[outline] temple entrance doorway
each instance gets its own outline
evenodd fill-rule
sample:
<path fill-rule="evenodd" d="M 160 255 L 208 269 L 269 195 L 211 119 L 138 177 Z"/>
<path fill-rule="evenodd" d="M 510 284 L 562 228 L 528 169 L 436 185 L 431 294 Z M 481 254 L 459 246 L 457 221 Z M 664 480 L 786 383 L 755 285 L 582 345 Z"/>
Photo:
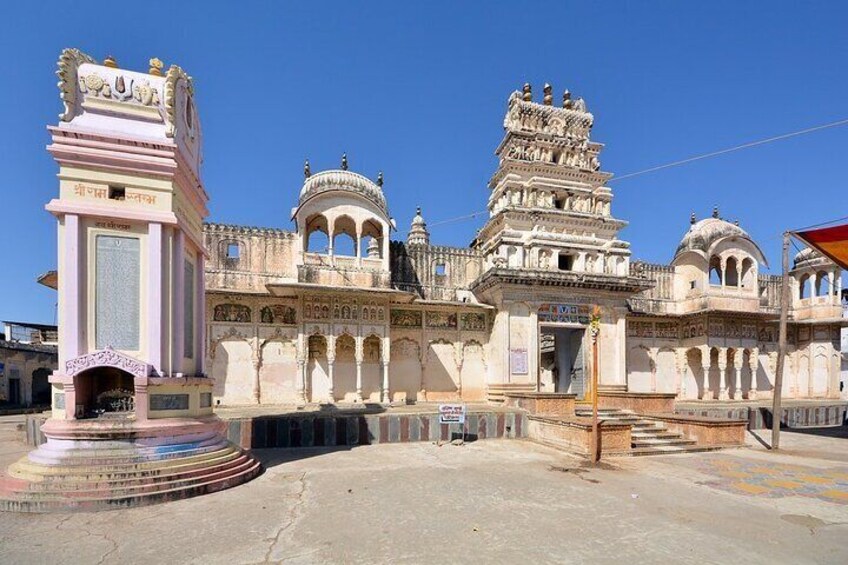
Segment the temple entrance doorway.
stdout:
<path fill-rule="evenodd" d="M 583 400 L 587 388 L 585 380 L 585 367 L 584 328 L 542 326 L 540 330 L 541 356 L 540 368 L 551 373 L 554 392 L 576 394 L 579 400 Z"/>

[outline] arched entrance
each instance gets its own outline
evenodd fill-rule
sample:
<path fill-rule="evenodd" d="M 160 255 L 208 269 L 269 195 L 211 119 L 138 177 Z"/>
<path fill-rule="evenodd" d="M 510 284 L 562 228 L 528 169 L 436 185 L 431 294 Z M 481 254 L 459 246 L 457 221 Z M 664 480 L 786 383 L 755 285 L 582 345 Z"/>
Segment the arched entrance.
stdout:
<path fill-rule="evenodd" d="M 76 404 L 75 411 L 77 419 L 130 415 L 135 411 L 135 403 L 134 378 L 132 374 L 114 367 L 96 367 L 81 372 L 74 377 L 74 386 L 76 393 Z"/>

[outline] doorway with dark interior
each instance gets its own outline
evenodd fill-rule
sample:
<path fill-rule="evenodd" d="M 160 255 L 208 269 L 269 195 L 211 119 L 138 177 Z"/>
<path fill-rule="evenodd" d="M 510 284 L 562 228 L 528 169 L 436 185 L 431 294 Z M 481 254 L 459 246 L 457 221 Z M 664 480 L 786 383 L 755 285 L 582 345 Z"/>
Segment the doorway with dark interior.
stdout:
<path fill-rule="evenodd" d="M 584 350 L 584 328 L 546 326 L 540 329 L 540 335 L 550 336 L 545 341 L 549 342 L 553 338 L 553 350 L 545 354 L 550 361 L 553 378 L 554 391 L 558 393 L 569 393 L 576 394 L 578 400 L 582 400 L 586 392 Z"/>

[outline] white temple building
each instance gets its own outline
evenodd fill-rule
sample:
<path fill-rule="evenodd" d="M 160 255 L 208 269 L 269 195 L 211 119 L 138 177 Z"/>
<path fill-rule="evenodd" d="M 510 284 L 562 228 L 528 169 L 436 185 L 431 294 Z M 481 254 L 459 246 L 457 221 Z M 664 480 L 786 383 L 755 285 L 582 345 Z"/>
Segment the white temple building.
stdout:
<path fill-rule="evenodd" d="M 530 84 L 510 96 L 504 122 L 505 136 L 497 148 L 498 165 L 489 183 L 488 218 L 469 248 L 433 245 L 420 208 L 404 241 L 391 240 L 395 227 L 382 187 L 382 173 L 374 181 L 349 169 L 346 155 L 339 169 L 312 173 L 307 162 L 303 186 L 292 188 L 294 230 L 213 224 L 203 226 L 206 251 L 207 371 L 215 378 L 215 402 L 226 405 L 342 402 L 501 401 L 506 393 L 537 391 L 587 393 L 592 360 L 586 329 L 593 312 L 600 312 L 600 390 L 677 393 L 678 398 L 705 401 L 762 399 L 772 396 L 776 361 L 780 277 L 760 272 L 767 264 L 761 249 L 742 227 L 721 218 L 717 209 L 706 220 L 693 217 L 668 266 L 631 261 L 631 246 L 617 235 L 628 223 L 612 215 L 613 194 L 599 160 L 603 146 L 590 138 L 594 118 L 583 101 L 565 92 L 561 105 L 554 106 L 551 86 L 545 85 L 542 102 L 534 101 Z M 790 398 L 838 398 L 841 361 L 841 270 L 807 249 L 795 257 L 784 394 Z"/>

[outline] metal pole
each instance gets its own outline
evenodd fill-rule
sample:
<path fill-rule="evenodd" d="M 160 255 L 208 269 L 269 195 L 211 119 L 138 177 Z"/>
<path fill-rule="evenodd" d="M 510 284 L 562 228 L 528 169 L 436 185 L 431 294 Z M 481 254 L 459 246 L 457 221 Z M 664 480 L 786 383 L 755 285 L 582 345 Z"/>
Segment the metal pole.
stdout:
<path fill-rule="evenodd" d="M 774 386 L 772 414 L 772 435 L 771 450 L 779 450 L 781 414 L 782 410 L 781 402 L 783 374 L 786 352 L 788 311 L 790 299 L 789 286 L 789 258 L 790 232 L 786 231 L 783 235 L 782 262 L 783 273 L 781 284 L 780 320 L 779 329 L 778 353 Z"/>
<path fill-rule="evenodd" d="M 598 343 L 598 338 L 600 327 L 599 311 L 596 306 L 591 323 L 592 353 L 593 357 L 592 370 L 592 442 L 591 459 L 592 463 L 598 463 L 600 459 L 600 441 L 599 430 L 598 407 L 598 370 L 599 366 Z"/>

